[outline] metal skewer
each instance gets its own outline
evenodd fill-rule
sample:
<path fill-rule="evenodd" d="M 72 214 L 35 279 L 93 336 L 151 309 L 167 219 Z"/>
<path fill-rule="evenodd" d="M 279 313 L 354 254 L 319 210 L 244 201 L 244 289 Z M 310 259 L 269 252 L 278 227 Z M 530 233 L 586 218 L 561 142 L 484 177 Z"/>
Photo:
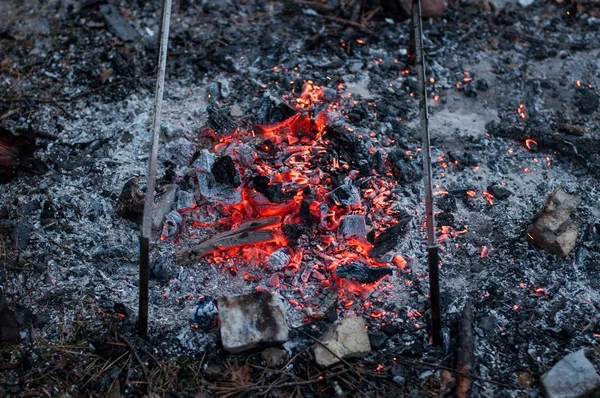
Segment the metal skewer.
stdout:
<path fill-rule="evenodd" d="M 152 230 L 152 225 L 154 209 L 154 197 L 157 167 L 157 157 L 159 142 L 159 135 L 166 68 L 166 64 L 168 48 L 168 39 L 170 28 L 170 20 L 172 0 L 163 0 L 162 18 L 160 29 L 160 45 L 154 107 L 152 140 L 147 177 L 147 187 L 145 199 L 142 229 L 140 239 L 139 309 L 138 326 L 138 333 L 140 337 L 147 337 L 148 332 L 149 278 L 150 242 Z"/>
<path fill-rule="evenodd" d="M 419 88 L 418 99 L 419 97 L 421 126 L 423 135 L 423 145 L 422 152 L 424 160 L 425 197 L 426 213 L 426 222 L 428 253 L 432 329 L 431 334 L 433 344 L 438 345 L 442 344 L 441 325 L 440 300 L 439 273 L 439 259 L 437 241 L 435 231 L 435 223 L 433 206 L 432 187 L 432 174 L 430 141 L 427 98 L 425 75 L 423 39 L 421 9 L 421 0 L 413 0 L 412 5 L 412 17 Z"/>

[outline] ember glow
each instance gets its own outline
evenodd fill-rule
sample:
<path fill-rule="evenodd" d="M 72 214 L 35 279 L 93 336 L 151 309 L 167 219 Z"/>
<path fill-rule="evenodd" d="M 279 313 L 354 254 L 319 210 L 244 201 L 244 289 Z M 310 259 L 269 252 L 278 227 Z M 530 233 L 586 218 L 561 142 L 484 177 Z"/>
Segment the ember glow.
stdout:
<path fill-rule="evenodd" d="M 345 140 L 353 140 L 357 147 L 364 147 L 362 142 L 376 137 L 376 132 L 358 134 L 348 127 L 329 128 L 332 121 L 340 117 L 336 102 L 324 102 L 324 88 L 306 80 L 302 92 L 289 99 L 294 105 L 279 104 L 285 115 L 291 115 L 276 122 L 258 126 L 250 131 L 238 131 L 220 138 L 209 155 L 217 159 L 230 158 L 232 174 L 240 171 L 237 186 L 227 187 L 233 197 L 210 206 L 201 206 L 186 210 L 191 213 L 192 222 L 187 224 L 198 228 L 193 235 L 205 237 L 200 255 L 209 263 L 219 267 L 224 272 L 233 268 L 243 273 L 243 281 L 263 284 L 271 288 L 310 283 L 337 290 L 342 298 L 341 305 L 347 308 L 354 307 L 354 297 L 363 297 L 368 290 L 389 288 L 380 283 L 394 269 L 404 270 L 406 262 L 400 254 L 391 253 L 384 264 L 369 255 L 373 246 L 366 238 L 369 228 L 373 228 L 375 237 L 398 222 L 402 212 L 394 206 L 394 192 L 397 182 L 391 173 L 380 174 L 375 170 L 359 170 L 357 161 L 344 151 Z M 281 272 L 263 280 L 257 266 Z M 372 309 L 372 318 L 395 316 L 383 310 Z M 365 156 L 374 155 L 373 145 L 364 145 Z M 297 308 L 303 307 L 298 301 L 291 299 L 290 304 Z M 378 276 L 368 275 L 360 280 L 361 272 L 373 273 Z M 334 150 L 330 150 L 333 141 L 338 141 Z"/>
<path fill-rule="evenodd" d="M 527 109 L 525 104 L 520 104 L 517 110 L 518 115 L 524 120 L 527 119 Z"/>

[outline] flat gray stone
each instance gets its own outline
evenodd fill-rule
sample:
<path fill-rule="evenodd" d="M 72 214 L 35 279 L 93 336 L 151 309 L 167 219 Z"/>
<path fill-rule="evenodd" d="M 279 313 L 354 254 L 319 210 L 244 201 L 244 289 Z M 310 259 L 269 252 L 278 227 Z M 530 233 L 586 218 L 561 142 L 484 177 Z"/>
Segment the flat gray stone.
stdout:
<path fill-rule="evenodd" d="M 600 388 L 600 377 L 596 372 L 594 367 L 585 356 L 583 349 L 566 356 L 553 366 L 551 370 L 542 376 L 541 381 L 546 398 L 580 398 L 593 396 Z"/>
<path fill-rule="evenodd" d="M 278 296 L 267 292 L 262 291 L 238 296 L 225 296 L 218 298 L 217 302 L 221 324 L 221 336 L 223 345 L 226 350 L 233 353 L 237 353 L 263 345 L 281 344 L 287 341 L 288 335 L 288 328 L 285 321 L 285 311 L 282 299 Z"/>
<path fill-rule="evenodd" d="M 317 342 L 312 348 L 316 363 L 322 366 L 327 367 L 339 362 L 340 360 L 328 350 L 330 350 L 338 356 L 342 358 L 362 358 L 370 352 L 371 348 L 369 339 L 363 318 L 359 316 L 349 316 L 341 320 L 339 324 L 332 327 L 323 334 L 319 340 L 328 348 L 326 348 Z"/>
<path fill-rule="evenodd" d="M 542 209 L 538 212 L 534 218 L 534 224 L 528 231 L 528 236 L 532 243 L 541 248 L 555 255 L 566 257 L 576 244 L 579 222 L 573 215 L 577 208 L 580 202 L 578 198 L 565 192 L 561 187 L 552 192 L 545 201 Z"/>

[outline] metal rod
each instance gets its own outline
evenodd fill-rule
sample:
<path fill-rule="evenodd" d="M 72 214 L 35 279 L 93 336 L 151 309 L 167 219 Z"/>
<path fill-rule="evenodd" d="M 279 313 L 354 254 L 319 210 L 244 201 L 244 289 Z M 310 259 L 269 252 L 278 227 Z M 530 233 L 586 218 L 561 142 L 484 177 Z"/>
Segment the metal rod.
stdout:
<path fill-rule="evenodd" d="M 150 241 L 151 237 L 154 208 L 154 196 L 156 179 L 157 157 L 159 142 L 159 135 L 166 68 L 166 64 L 168 48 L 168 39 L 170 28 L 170 18 L 171 14 L 172 0 L 163 0 L 162 18 L 160 28 L 160 45 L 154 107 L 152 140 L 147 177 L 147 187 L 144 207 L 144 211 L 142 229 L 140 240 L 140 278 L 138 332 L 141 337 L 146 337 L 148 329 L 148 290 Z"/>
<path fill-rule="evenodd" d="M 432 319 L 432 330 L 431 335 L 434 346 L 442 344 L 441 327 L 439 275 L 439 260 L 437 242 L 435 231 L 435 223 L 433 205 L 431 155 L 429 125 L 427 100 L 424 53 L 421 8 L 421 0 L 413 0 L 412 5 L 412 18 L 414 35 L 416 58 L 416 65 L 418 74 L 420 115 L 423 138 L 423 146 L 422 151 L 424 163 L 425 197 L 425 207 L 427 238 L 430 288 L 430 295 Z"/>

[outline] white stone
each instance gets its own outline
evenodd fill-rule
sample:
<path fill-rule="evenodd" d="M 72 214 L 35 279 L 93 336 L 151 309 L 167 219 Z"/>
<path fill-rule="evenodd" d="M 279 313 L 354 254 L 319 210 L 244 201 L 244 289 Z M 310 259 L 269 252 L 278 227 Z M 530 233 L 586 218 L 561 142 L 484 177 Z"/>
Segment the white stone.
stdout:
<path fill-rule="evenodd" d="M 282 299 L 278 296 L 264 291 L 237 296 L 224 296 L 219 298 L 217 302 L 219 312 L 222 344 L 228 352 L 237 353 L 265 344 L 281 344 L 287 341 L 288 335 L 288 328 L 285 321 L 285 311 Z"/>
<path fill-rule="evenodd" d="M 339 324 L 334 326 L 325 332 L 319 340 L 336 355 L 342 358 L 361 358 L 368 354 L 371 349 L 365 323 L 363 318 L 359 316 L 349 316 L 341 320 Z M 340 360 L 328 350 L 317 342 L 312 348 L 316 361 L 319 365 L 327 367 L 339 362 Z"/>
<path fill-rule="evenodd" d="M 541 380 L 544 391 L 547 398 L 577 398 L 591 396 L 600 389 L 600 377 L 596 372 L 594 367 L 585 356 L 583 349 L 566 356 L 553 366 L 551 370 L 542 376 Z"/>

